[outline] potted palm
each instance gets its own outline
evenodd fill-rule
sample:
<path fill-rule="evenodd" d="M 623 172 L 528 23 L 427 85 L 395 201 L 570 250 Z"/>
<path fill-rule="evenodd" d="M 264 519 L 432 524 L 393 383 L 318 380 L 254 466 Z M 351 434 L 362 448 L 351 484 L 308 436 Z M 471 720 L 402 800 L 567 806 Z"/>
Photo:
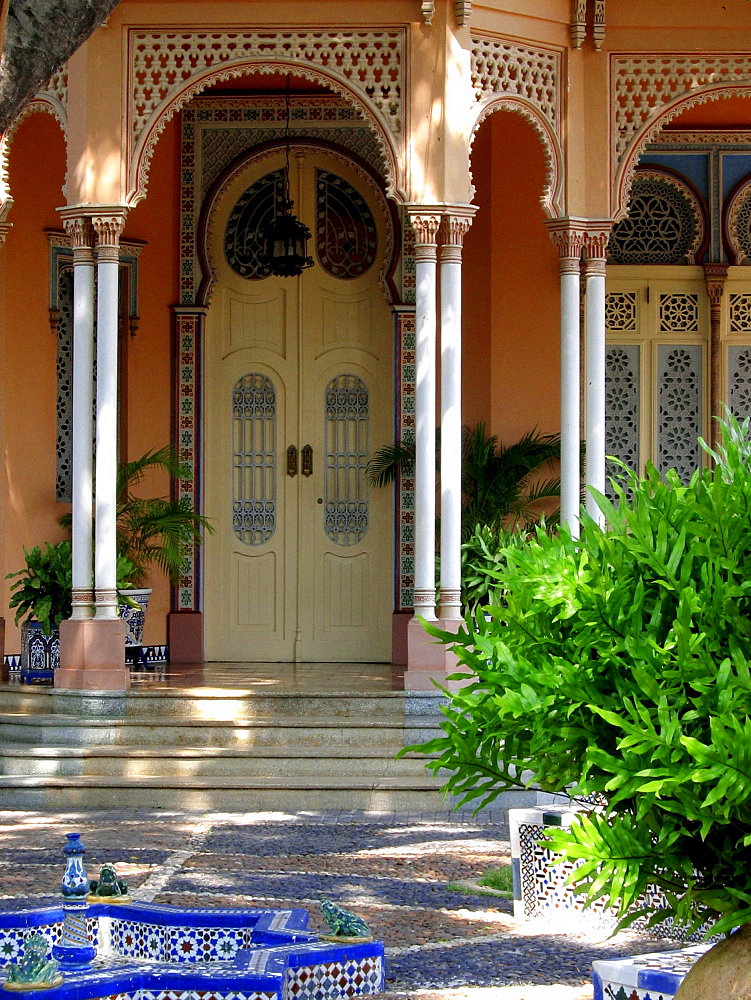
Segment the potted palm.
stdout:
<path fill-rule="evenodd" d="M 711 454 L 715 468 L 702 470 L 684 484 L 674 471 L 662 478 L 653 467 L 642 480 L 631 474 L 615 505 L 598 495 L 607 529 L 583 515 L 580 541 L 563 528 L 553 537 L 540 530 L 525 546 L 507 547 L 491 577 L 503 587 L 503 600 L 470 616 L 457 636 L 425 626 L 454 649 L 465 685 L 451 694 L 441 737 L 420 748 L 432 757 L 427 767 L 450 775 L 445 787 L 463 802 L 486 806 L 502 791 L 534 784 L 546 792 L 566 792 L 584 804 L 596 797 L 600 805 L 551 835 L 550 845 L 560 856 L 579 863 L 572 878 L 589 903 L 603 898 L 619 913 L 623 927 L 644 914 L 649 885 L 663 889 L 664 907 L 648 914 L 651 923 L 671 918 L 688 931 L 711 920 L 713 934 L 741 929 L 702 958 L 681 986 L 680 999 L 716 995 L 739 1000 L 751 987 L 751 531 L 751 428 L 730 417 L 722 422 L 724 446 Z M 711 964 L 732 949 L 741 952 L 748 977 L 744 986 L 734 986 Z"/>
<path fill-rule="evenodd" d="M 142 641 L 146 610 L 151 592 L 145 585 L 149 568 L 155 566 L 164 572 L 172 584 L 176 584 L 193 547 L 200 544 L 203 530 L 212 530 L 206 518 L 196 512 L 188 497 L 141 497 L 137 492 L 145 477 L 155 470 L 165 471 L 176 481 L 190 478 L 190 469 L 179 461 L 172 446 L 167 446 L 147 453 L 134 461 L 123 463 L 118 467 L 117 490 L 117 536 L 118 554 L 133 566 L 127 585 L 121 590 L 120 615 L 126 625 L 126 652 L 129 659 L 139 662 L 143 654 Z"/>
<path fill-rule="evenodd" d="M 126 625 L 126 656 L 136 664 L 143 658 L 143 632 L 146 610 L 152 590 L 145 586 L 149 569 L 154 566 L 162 570 L 173 584 L 177 584 L 180 573 L 194 546 L 200 544 L 203 530 L 212 530 L 206 518 L 195 512 L 188 497 L 143 497 L 136 492 L 147 476 L 154 471 L 167 472 L 174 481 L 190 479 L 190 469 L 179 461 L 172 446 L 166 446 L 160 449 L 149 451 L 136 460 L 119 464 L 117 475 L 117 544 L 119 565 L 130 566 L 128 573 L 119 579 L 119 612 Z M 71 514 L 66 514 L 59 522 L 68 528 L 71 523 Z"/>

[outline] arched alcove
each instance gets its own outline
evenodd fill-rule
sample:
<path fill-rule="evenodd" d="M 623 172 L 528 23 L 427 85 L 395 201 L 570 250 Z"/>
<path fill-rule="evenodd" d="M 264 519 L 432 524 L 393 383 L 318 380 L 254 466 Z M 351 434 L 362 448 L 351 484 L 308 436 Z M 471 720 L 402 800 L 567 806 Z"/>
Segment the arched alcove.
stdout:
<path fill-rule="evenodd" d="M 557 430 L 559 422 L 559 286 L 557 252 L 548 235 L 541 198 L 550 177 L 550 162 L 540 141 L 539 132 L 525 118 L 509 110 L 498 110 L 480 124 L 471 154 L 478 212 L 464 243 L 463 292 L 464 328 L 463 370 L 463 421 L 469 425 L 481 420 L 504 441 L 513 441 L 536 426 L 545 431 Z"/>

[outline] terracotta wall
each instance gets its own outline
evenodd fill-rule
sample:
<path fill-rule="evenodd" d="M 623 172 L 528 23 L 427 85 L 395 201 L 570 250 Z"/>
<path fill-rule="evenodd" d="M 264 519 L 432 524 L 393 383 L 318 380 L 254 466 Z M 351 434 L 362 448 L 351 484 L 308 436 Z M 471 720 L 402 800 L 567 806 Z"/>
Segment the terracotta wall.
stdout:
<path fill-rule="evenodd" d="M 10 149 L 10 180 L 14 203 L 10 218 L 13 225 L 0 259 L 3 274 L 0 345 L 0 427 L 4 424 L 2 473 L 0 480 L 2 611 L 8 621 L 13 617 L 8 613 L 9 585 L 4 575 L 23 566 L 23 548 L 66 537 L 56 520 L 70 506 L 55 502 L 56 378 L 56 342 L 49 325 L 49 249 L 45 228 L 62 228 L 56 209 L 64 203 L 65 145 L 59 125 L 47 114 L 35 114 L 21 124 Z M 127 429 L 123 437 L 129 460 L 171 441 L 171 305 L 178 301 L 179 124 L 171 121 L 160 140 L 151 169 L 148 198 L 129 214 L 124 238 L 146 240 L 139 264 L 139 330 L 128 346 Z M 162 573 L 155 571 L 148 582 L 155 588 L 144 637 L 147 643 L 166 642 L 166 617 L 170 604 L 170 590 Z M 167 493 L 170 485 L 164 474 L 144 483 L 144 493 Z M 20 651 L 20 637 L 11 624 L 6 633 L 6 652 Z"/>
<path fill-rule="evenodd" d="M 56 339 L 51 330 L 49 318 L 49 248 L 45 228 L 62 228 L 56 209 L 65 201 L 61 192 L 65 174 L 65 142 L 59 125 L 49 114 L 39 113 L 31 116 L 18 127 L 10 150 L 9 175 L 14 204 L 9 219 L 13 226 L 0 253 L 4 290 L 0 305 L 0 406 L 5 432 L 0 440 L 3 449 L 0 488 L 2 493 L 0 553 L 0 614 L 6 618 L 6 653 L 20 652 L 20 635 L 14 628 L 8 606 L 10 582 L 4 576 L 24 566 L 22 549 L 66 537 L 56 520 L 69 507 L 55 502 L 56 460 Z"/>
<path fill-rule="evenodd" d="M 479 212 L 465 242 L 463 416 L 465 424 L 486 418 L 492 432 L 508 444 L 536 426 L 545 433 L 560 430 L 559 389 L 559 300 L 558 254 L 548 236 L 539 200 L 544 186 L 545 168 L 542 147 L 531 126 L 518 115 L 508 112 L 495 112 L 479 129 L 471 158 Z"/>

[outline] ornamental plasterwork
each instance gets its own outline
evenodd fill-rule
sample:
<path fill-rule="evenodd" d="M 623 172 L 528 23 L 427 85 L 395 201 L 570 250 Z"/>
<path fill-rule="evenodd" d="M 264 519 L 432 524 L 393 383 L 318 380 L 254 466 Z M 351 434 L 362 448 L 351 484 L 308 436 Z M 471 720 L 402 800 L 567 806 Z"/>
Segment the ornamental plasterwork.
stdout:
<path fill-rule="evenodd" d="M 632 139 L 641 127 L 675 99 L 703 87 L 744 82 L 751 82 L 751 54 L 740 53 L 731 55 L 615 55 L 611 57 L 611 83 L 613 124 L 614 128 L 613 139 L 616 158 L 620 159 Z"/>
<path fill-rule="evenodd" d="M 368 118 L 375 129 L 387 163 L 391 189 L 398 185 L 394 149 L 402 153 L 404 141 L 404 70 L 406 50 L 406 29 L 392 28 L 380 30 L 292 31 L 147 31 L 131 29 L 129 33 L 127 128 L 130 138 L 131 171 L 135 170 L 130 198 L 133 205 L 145 195 L 149 164 L 157 141 L 169 118 L 200 90 L 213 83 L 236 77 L 248 72 L 273 73 L 288 66 L 294 74 L 337 91 Z"/>
<path fill-rule="evenodd" d="M 202 295 L 202 304 L 209 304 L 216 279 L 217 263 L 214 256 L 212 234 L 215 228 L 217 211 L 224 195 L 239 174 L 246 170 L 250 161 L 259 162 L 275 155 L 279 149 L 271 149 L 258 152 L 254 157 L 251 149 L 247 158 L 238 163 L 233 170 L 229 171 L 207 205 L 205 234 L 204 256 L 208 266 L 207 283 Z M 335 150 L 326 149 L 326 156 L 357 172 L 360 181 L 371 197 L 378 202 L 385 225 L 384 249 L 382 259 L 382 267 L 378 277 L 379 284 L 387 300 L 391 301 L 386 278 L 394 250 L 394 235 L 390 212 L 382 191 L 372 179 L 358 168 L 356 164 L 347 156 Z M 300 137 L 294 144 L 294 150 L 308 150 L 314 153 L 321 151 L 317 145 Z"/>
<path fill-rule="evenodd" d="M 610 71 L 612 172 L 614 178 L 613 207 L 616 221 L 625 215 L 629 192 L 638 159 L 648 143 L 654 141 L 666 124 L 683 112 L 699 104 L 725 97 L 748 96 L 751 83 L 751 53 L 683 54 L 656 54 L 611 55 Z"/>
<path fill-rule="evenodd" d="M 196 243 L 196 231 L 202 204 L 207 193 L 226 168 L 244 154 L 250 154 L 255 146 L 283 139 L 286 113 L 284 98 L 265 97 L 198 97 L 183 111 L 181 161 L 181 224 L 180 301 L 184 306 L 196 302 L 202 278 Z M 318 140 L 346 148 L 371 166 L 377 175 L 385 170 L 380 148 L 373 131 L 365 117 L 340 97 L 329 95 L 306 97 L 298 95 L 292 100 L 290 133 L 293 142 Z M 390 220 L 390 213 L 384 208 L 386 217 Z"/>
<path fill-rule="evenodd" d="M 746 182 L 732 197 L 726 209 L 726 230 L 727 238 L 735 258 L 733 263 L 743 265 L 751 263 L 751 182 Z"/>
<path fill-rule="evenodd" d="M 7 226 L 4 220 L 12 204 L 8 173 L 8 163 L 10 147 L 15 133 L 20 124 L 31 115 L 38 112 L 50 113 L 58 122 L 65 136 L 67 136 L 67 67 L 63 67 L 48 82 L 23 108 L 0 139 L 0 216 L 1 224 Z M 0 245 L 3 241 L 5 232 L 1 232 Z"/>
<path fill-rule="evenodd" d="M 539 47 L 526 46 L 513 41 L 497 38 L 473 36 L 471 55 L 471 78 L 476 100 L 480 102 L 489 97 L 505 94 L 521 97 L 537 108 L 557 132 L 560 121 L 560 93 L 561 57 L 559 52 Z"/>
<path fill-rule="evenodd" d="M 561 85 L 562 57 L 559 51 L 538 46 L 532 47 L 502 38 L 472 35 L 471 80 L 476 100 L 473 136 L 488 115 L 499 109 L 509 110 L 520 114 L 533 126 L 543 145 L 546 167 L 545 189 L 541 201 L 546 213 L 551 219 L 562 215 L 562 158 L 560 136 L 562 111 L 561 104 Z"/>
<path fill-rule="evenodd" d="M 696 254 L 704 240 L 705 229 L 702 209 L 693 191 L 677 177 L 660 170 L 640 170 L 634 178 L 628 216 L 614 227 L 608 248 L 609 262 L 617 264 L 695 264 Z"/>
<path fill-rule="evenodd" d="M 678 145 L 736 146 L 751 145 L 751 130 L 738 130 L 725 132 L 721 131 L 682 131 L 666 130 L 660 132 L 653 141 L 658 146 L 671 145 Z"/>

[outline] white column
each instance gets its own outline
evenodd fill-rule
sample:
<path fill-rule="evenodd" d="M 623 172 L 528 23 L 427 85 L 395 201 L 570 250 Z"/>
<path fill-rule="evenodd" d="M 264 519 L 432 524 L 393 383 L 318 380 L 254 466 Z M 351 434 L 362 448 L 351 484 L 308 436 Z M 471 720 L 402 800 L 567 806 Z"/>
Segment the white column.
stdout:
<path fill-rule="evenodd" d="M 470 226 L 475 210 L 469 208 L 443 217 L 440 234 L 441 371 L 441 568 L 439 617 L 444 621 L 461 620 L 461 572 L 460 557 L 461 535 L 461 463 L 462 441 L 461 376 L 461 258 L 463 239 Z"/>
<path fill-rule="evenodd" d="M 124 227 L 124 211 L 92 217 L 97 236 L 97 376 L 95 490 L 95 595 L 97 619 L 117 619 L 116 568 L 116 487 L 118 447 L 117 425 L 118 378 L 117 373 L 118 341 L 118 303 L 119 237 Z"/>
<path fill-rule="evenodd" d="M 436 288 L 437 254 L 436 238 L 441 216 L 428 214 L 414 214 L 410 212 L 411 223 L 416 233 L 415 260 L 416 264 L 415 423 L 415 531 L 414 554 L 414 615 L 429 620 L 435 620 L 435 562 L 436 466 L 435 443 L 436 409 L 436 351 L 437 311 Z"/>
<path fill-rule="evenodd" d="M 586 290 L 586 482 L 587 490 L 585 502 L 587 513 L 601 525 L 605 519 L 590 492 L 590 486 L 604 494 L 606 481 L 605 466 L 606 445 L 605 440 L 605 252 L 607 238 L 597 237 L 587 238 L 587 258 L 585 264 Z"/>
<path fill-rule="evenodd" d="M 92 617 L 94 600 L 92 584 L 93 562 L 93 447 L 94 425 L 93 409 L 94 335 L 94 272 L 93 231 L 90 221 L 82 216 L 64 216 L 64 224 L 70 238 L 73 252 L 73 325 L 72 432 L 72 619 L 84 619 Z"/>

